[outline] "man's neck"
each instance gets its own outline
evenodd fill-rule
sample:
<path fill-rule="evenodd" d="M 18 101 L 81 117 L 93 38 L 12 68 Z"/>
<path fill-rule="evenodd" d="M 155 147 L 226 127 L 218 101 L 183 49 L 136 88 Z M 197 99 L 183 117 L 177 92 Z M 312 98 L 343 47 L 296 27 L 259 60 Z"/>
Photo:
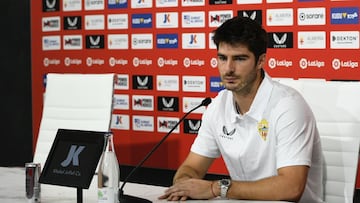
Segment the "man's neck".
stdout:
<path fill-rule="evenodd" d="M 254 83 L 250 91 L 246 92 L 240 92 L 242 93 L 237 92 L 233 92 L 233 96 L 235 105 L 235 107 L 238 113 L 242 115 L 249 111 L 252 103 L 255 97 L 263 79 L 264 77 L 262 72 Z"/>

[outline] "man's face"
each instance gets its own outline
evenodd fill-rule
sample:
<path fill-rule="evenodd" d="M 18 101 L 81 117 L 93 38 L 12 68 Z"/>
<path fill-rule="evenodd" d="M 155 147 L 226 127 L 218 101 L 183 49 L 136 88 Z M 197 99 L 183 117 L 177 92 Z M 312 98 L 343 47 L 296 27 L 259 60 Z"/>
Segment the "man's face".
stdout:
<path fill-rule="evenodd" d="M 255 60 L 255 55 L 248 50 L 247 46 L 239 44 L 235 45 L 231 45 L 226 43 L 220 43 L 218 49 L 218 67 L 221 79 L 225 88 L 236 93 L 243 93 L 245 94 L 251 91 L 255 81 L 259 78 L 260 74 L 260 70 L 262 67 L 262 63 L 257 63 Z M 261 56 L 259 62 L 265 57 Z"/>

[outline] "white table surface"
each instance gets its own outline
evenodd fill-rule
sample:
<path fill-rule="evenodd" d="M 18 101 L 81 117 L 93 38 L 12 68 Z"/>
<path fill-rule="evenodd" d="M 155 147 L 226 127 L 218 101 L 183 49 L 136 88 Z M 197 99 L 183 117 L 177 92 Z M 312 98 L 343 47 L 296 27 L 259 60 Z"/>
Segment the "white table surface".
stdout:
<path fill-rule="evenodd" d="M 0 203 L 26 203 L 27 201 L 25 194 L 25 169 L 21 167 L 0 167 Z M 76 188 L 59 186 L 46 184 L 41 184 L 41 203 L 77 203 L 77 192 Z M 126 183 L 124 190 L 124 194 L 131 195 L 147 199 L 153 202 L 168 202 L 165 200 L 158 200 L 157 198 L 162 195 L 166 187 L 148 185 L 132 183 Z M 97 179 L 95 175 L 89 189 L 83 189 L 83 203 L 97 203 Z M 258 201 L 236 200 L 230 200 L 215 199 L 211 200 L 192 200 L 188 202 L 193 202 L 230 203 L 234 202 L 239 203 L 285 203 L 278 201 Z"/>

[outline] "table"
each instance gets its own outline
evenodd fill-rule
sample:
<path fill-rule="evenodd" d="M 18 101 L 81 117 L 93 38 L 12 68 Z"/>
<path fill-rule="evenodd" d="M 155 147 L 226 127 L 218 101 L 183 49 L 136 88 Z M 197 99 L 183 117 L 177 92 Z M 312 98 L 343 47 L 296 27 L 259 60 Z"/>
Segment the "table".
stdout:
<path fill-rule="evenodd" d="M 27 201 L 25 197 L 25 169 L 22 167 L 0 167 L 0 203 L 26 203 Z M 41 203 L 77 203 L 77 188 L 59 186 L 46 184 L 41 184 Z M 153 202 L 168 202 L 165 200 L 159 200 L 156 198 L 163 194 L 166 187 L 157 186 L 132 183 L 126 183 L 124 190 L 124 194 L 131 195 L 147 199 Z M 95 175 L 89 188 L 83 190 L 83 203 L 97 203 L 97 179 Z M 203 202 L 216 203 L 285 203 L 280 201 L 259 201 L 237 200 L 232 200 L 215 199 L 211 200 L 190 200 L 191 203 Z"/>

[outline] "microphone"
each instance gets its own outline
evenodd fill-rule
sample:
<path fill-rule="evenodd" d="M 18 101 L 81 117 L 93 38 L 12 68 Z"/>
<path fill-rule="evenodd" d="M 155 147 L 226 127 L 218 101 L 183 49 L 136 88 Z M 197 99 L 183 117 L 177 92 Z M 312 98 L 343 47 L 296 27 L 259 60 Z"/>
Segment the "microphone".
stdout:
<path fill-rule="evenodd" d="M 144 163 L 155 151 L 167 138 L 177 127 L 190 113 L 203 106 L 205 106 L 209 105 L 212 101 L 210 97 L 207 97 L 197 106 L 192 109 L 185 114 L 184 115 L 175 125 L 152 149 L 127 176 L 124 180 L 119 190 L 119 195 L 118 193 L 119 201 L 121 203 L 152 203 L 151 201 L 143 198 L 127 195 L 125 195 L 123 189 L 125 185 L 128 181 L 129 179 Z"/>

